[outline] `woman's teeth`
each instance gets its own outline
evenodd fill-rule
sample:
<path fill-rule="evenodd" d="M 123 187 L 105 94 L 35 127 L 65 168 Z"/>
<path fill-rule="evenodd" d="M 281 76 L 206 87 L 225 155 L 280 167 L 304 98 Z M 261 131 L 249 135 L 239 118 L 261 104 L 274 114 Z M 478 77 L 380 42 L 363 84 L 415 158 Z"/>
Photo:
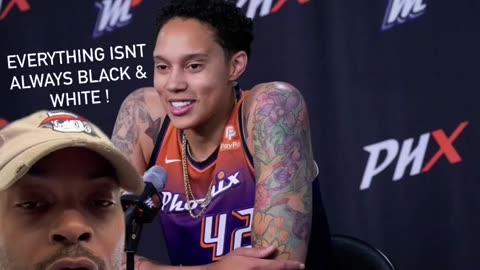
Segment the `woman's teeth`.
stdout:
<path fill-rule="evenodd" d="M 189 101 L 177 101 L 175 102 L 171 102 L 172 106 L 176 108 L 179 108 L 187 106 L 191 104 L 193 102 Z"/>

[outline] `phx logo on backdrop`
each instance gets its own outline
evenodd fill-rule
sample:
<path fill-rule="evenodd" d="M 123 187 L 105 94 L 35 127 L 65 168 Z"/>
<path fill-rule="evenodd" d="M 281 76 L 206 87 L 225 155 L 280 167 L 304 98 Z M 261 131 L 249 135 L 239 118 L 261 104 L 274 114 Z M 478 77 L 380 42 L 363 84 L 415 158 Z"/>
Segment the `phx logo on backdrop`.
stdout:
<path fill-rule="evenodd" d="M 4 128 L 8 123 L 8 121 L 7 120 L 0 117 L 0 129 Z"/>
<path fill-rule="evenodd" d="M 101 36 L 107 32 L 111 32 L 117 29 L 125 26 L 129 24 L 132 18 L 131 10 L 141 4 L 143 0 L 103 0 L 95 3 L 95 5 L 99 11 L 93 33 L 93 37 L 96 38 Z"/>
<path fill-rule="evenodd" d="M 103 0 L 101 1 L 97 1 L 95 4 L 99 11 L 96 24 L 94 28 L 93 35 L 94 39 L 100 37 L 107 32 L 111 32 L 120 28 L 127 26 L 130 22 L 133 16 L 132 10 L 140 4 L 142 3 L 142 0 Z M 261 17 L 276 13 L 282 9 L 288 1 L 286 0 L 238 0 L 236 5 L 241 8 L 246 10 L 246 15 L 251 18 L 255 18 L 257 14 Z M 311 1 L 309 0 L 296 0 L 296 3 L 302 5 Z"/>
<path fill-rule="evenodd" d="M 457 140 L 469 123 L 467 120 L 459 124 L 453 132 L 449 135 L 442 129 L 434 130 L 434 131 L 421 134 L 418 138 L 413 137 L 406 139 L 402 142 L 395 139 L 388 139 L 383 141 L 368 145 L 363 148 L 369 155 L 360 186 L 360 190 L 365 190 L 370 188 L 373 180 L 390 166 L 396 166 L 392 177 L 392 181 L 400 181 L 407 173 L 411 176 L 429 172 L 442 157 L 446 158 L 451 165 L 456 164 L 462 161 L 461 155 L 454 146 L 454 142 Z M 437 147 L 437 150 L 433 156 L 427 158 L 426 154 L 429 147 Z M 408 166 L 411 166 L 410 173 L 406 172 Z M 397 158 L 396 165 L 392 162 Z M 419 142 L 414 146 L 415 140 Z M 429 143 L 432 141 L 436 143 Z"/>
<path fill-rule="evenodd" d="M 8 121 L 7 120 L 0 117 L 0 131 L 3 128 L 7 125 L 8 125 Z M 0 135 L 0 146 L 1 148 L 4 143 L 4 140 Z"/>
<path fill-rule="evenodd" d="M 271 0 L 237 0 L 237 6 L 243 9 L 247 8 L 246 9 L 246 13 L 247 17 L 254 19 L 258 13 L 259 17 L 264 17 L 268 15 L 274 14 L 280 11 L 284 7 L 288 0 L 275 0 L 277 1 Z M 296 0 L 295 3 L 302 5 L 307 4 L 311 0 Z"/>
<path fill-rule="evenodd" d="M 384 18 L 382 26 L 382 30 L 386 30 L 391 28 L 397 25 L 402 24 L 408 21 L 408 20 L 412 20 L 424 14 L 427 6 L 424 0 L 389 0 L 389 2 Z"/>
<path fill-rule="evenodd" d="M 24 13 L 30 10 L 30 5 L 28 1 L 26 0 L 10 0 L 8 1 L 0 0 L 0 21 L 4 20 L 14 9 L 18 9 L 20 12 Z"/>

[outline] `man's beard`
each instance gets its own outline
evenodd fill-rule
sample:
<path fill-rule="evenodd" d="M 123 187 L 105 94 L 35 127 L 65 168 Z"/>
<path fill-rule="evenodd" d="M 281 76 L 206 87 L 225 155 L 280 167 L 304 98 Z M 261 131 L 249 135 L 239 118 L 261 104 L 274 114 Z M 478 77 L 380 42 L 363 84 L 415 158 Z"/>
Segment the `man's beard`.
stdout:
<path fill-rule="evenodd" d="M 65 247 L 59 250 L 54 254 L 50 256 L 43 261 L 35 265 L 33 269 L 38 270 L 45 270 L 52 264 L 58 260 L 62 259 L 73 258 L 85 258 L 89 259 L 93 262 L 98 266 L 98 270 L 106 270 L 106 266 L 104 261 L 100 258 L 87 249 L 80 245 L 75 245 L 73 246 Z M 17 258 L 14 261 L 13 258 L 7 254 L 6 250 L 2 248 L 0 251 L 0 270 L 25 270 L 20 268 L 19 263 L 25 264 L 29 258 Z"/>
<path fill-rule="evenodd" d="M 0 270 L 6 270 L 13 269 L 12 266 L 11 259 L 10 261 L 6 253 L 4 248 L 0 248 Z"/>
<path fill-rule="evenodd" d="M 91 251 L 80 245 L 75 245 L 67 247 L 61 249 L 57 252 L 43 261 L 37 264 L 34 268 L 36 270 L 44 270 L 48 268 L 52 264 L 57 261 L 61 259 L 74 258 L 86 258 L 92 261 L 98 266 L 98 270 L 105 270 L 106 266 L 105 262 L 99 257 L 95 256 Z"/>
<path fill-rule="evenodd" d="M 122 238 L 118 243 L 111 258 L 112 270 L 118 270 L 122 269 L 122 263 L 124 251 L 124 241 Z"/>
<path fill-rule="evenodd" d="M 93 253 L 86 248 L 80 245 L 76 245 L 72 246 L 63 248 L 54 254 L 43 261 L 35 265 L 33 269 L 38 270 L 43 270 L 47 269 L 50 265 L 58 260 L 66 258 L 81 258 L 79 257 L 87 258 L 91 260 L 98 266 L 98 270 L 106 270 L 106 262 L 99 257 L 94 255 Z M 0 270 L 25 270 L 20 268 L 17 263 L 25 263 L 24 258 L 19 258 L 16 265 L 14 262 L 17 260 L 13 260 L 7 253 L 5 249 L 0 248 Z M 116 270 L 121 269 L 122 258 L 123 252 L 123 241 L 119 241 L 117 246 L 112 257 L 110 258 L 112 266 L 112 270 Z"/>

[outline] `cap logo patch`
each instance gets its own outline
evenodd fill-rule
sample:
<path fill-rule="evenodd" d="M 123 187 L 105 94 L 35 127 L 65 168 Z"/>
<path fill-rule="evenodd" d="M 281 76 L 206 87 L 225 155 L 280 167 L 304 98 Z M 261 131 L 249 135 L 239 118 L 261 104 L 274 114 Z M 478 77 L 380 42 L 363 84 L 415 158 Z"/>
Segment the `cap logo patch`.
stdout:
<path fill-rule="evenodd" d="M 53 111 L 47 113 L 48 117 L 41 122 L 40 127 L 49 128 L 53 130 L 58 132 L 69 133 L 85 133 L 92 136 L 98 137 L 94 130 L 92 125 L 85 119 L 72 113 L 63 111 Z"/>

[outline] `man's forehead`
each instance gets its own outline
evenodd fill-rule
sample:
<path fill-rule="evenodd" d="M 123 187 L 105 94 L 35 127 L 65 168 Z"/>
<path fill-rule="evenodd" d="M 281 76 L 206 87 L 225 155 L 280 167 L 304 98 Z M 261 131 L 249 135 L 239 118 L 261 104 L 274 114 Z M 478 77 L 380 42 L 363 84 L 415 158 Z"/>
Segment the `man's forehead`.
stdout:
<path fill-rule="evenodd" d="M 26 196 L 47 196 L 50 198 L 56 198 L 67 197 L 72 199 L 77 198 L 82 198 L 85 196 L 89 196 L 94 193 L 120 194 L 121 190 L 117 180 L 111 177 L 106 177 L 86 179 L 78 178 L 64 178 L 45 176 L 34 176 L 26 174 L 13 185 L 7 189 L 0 192 L 0 204 L 4 204 Z"/>
<path fill-rule="evenodd" d="M 13 191 L 26 188 L 34 190 L 40 187 L 54 188 L 58 187 L 61 191 L 68 190 L 75 191 L 73 187 L 77 188 L 82 186 L 89 187 L 107 187 L 113 189 L 121 189 L 116 178 L 107 176 L 101 177 L 84 178 L 82 177 L 64 177 L 57 175 L 48 175 L 50 174 L 40 175 L 26 174 L 7 190 Z"/>
<path fill-rule="evenodd" d="M 96 178 L 107 177 L 116 178 L 115 170 L 109 161 L 108 161 L 103 157 L 95 152 L 84 148 L 68 148 L 56 151 L 40 159 L 37 163 L 33 165 L 27 174 L 33 176 L 62 175 L 74 175 L 80 177 L 95 179 Z"/>
<path fill-rule="evenodd" d="M 38 161 L 34 166 L 39 166 L 46 167 L 55 165 L 59 163 L 85 164 L 86 165 L 96 164 L 104 166 L 110 164 L 107 160 L 99 154 L 89 149 L 82 147 L 68 147 L 53 152 L 45 156 Z"/>

